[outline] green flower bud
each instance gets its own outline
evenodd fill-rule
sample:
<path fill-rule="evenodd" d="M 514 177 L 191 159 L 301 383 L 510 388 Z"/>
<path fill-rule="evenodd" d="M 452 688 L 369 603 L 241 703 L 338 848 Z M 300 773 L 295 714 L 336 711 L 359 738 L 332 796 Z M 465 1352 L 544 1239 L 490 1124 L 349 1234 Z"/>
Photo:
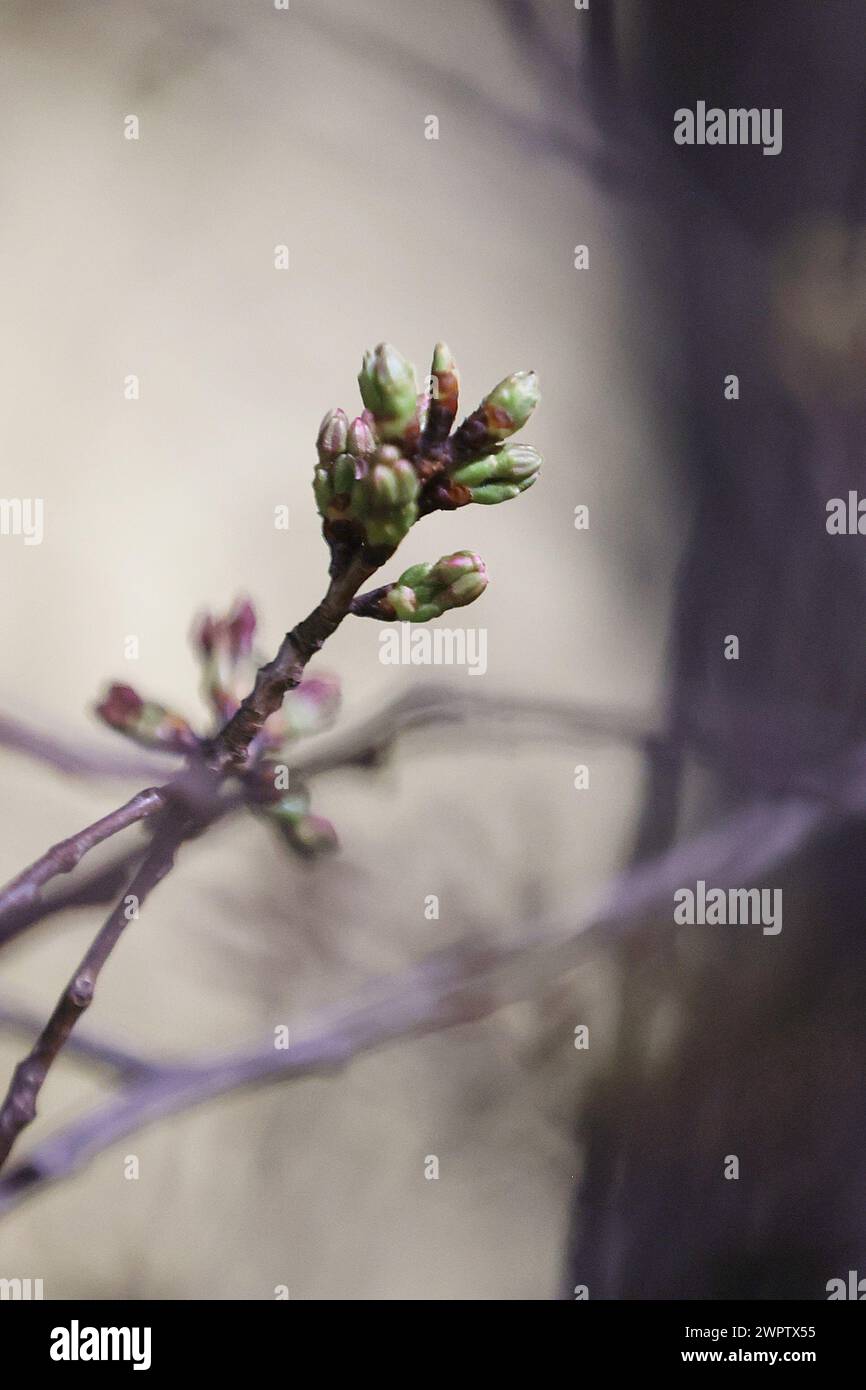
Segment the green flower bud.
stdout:
<path fill-rule="evenodd" d="M 349 505 L 350 495 L 354 482 L 364 465 L 349 453 L 342 453 L 338 457 L 318 466 L 314 472 L 313 488 L 318 510 L 323 519 L 337 520 L 346 518 Z"/>
<path fill-rule="evenodd" d="M 304 793 L 285 796 L 279 803 L 267 807 L 264 812 L 281 835 L 287 846 L 305 858 L 313 858 L 324 853 L 336 850 L 340 846 L 333 824 L 323 817 L 308 811 L 309 797 Z"/>
<path fill-rule="evenodd" d="M 313 858 L 326 853 L 330 853 L 339 849 L 339 840 L 334 826 L 327 818 L 312 813 L 298 818 L 294 823 L 291 834 L 286 836 L 295 850 L 304 857 Z"/>
<path fill-rule="evenodd" d="M 352 604 L 355 615 L 378 618 L 387 621 L 425 622 L 451 609 L 469 604 L 482 594 L 489 581 L 485 565 L 478 555 L 470 551 L 461 551 L 431 563 L 421 563 L 406 570 L 394 585 L 388 585 L 361 596 Z"/>
<path fill-rule="evenodd" d="M 515 373 L 504 379 L 486 396 L 477 409 L 461 425 L 454 435 L 452 445 L 454 460 L 459 463 L 490 453 L 493 448 L 521 428 L 526 422 L 540 400 L 537 374 L 531 371 Z"/>
<path fill-rule="evenodd" d="M 492 504 L 511 499 L 532 485 L 536 479 L 543 459 L 535 449 L 528 445 L 508 444 L 497 452 L 462 466 L 451 474 L 452 481 L 470 489 L 472 501 L 484 504 Z"/>
<path fill-rule="evenodd" d="M 337 408 L 328 412 L 322 420 L 317 439 L 317 450 L 320 462 L 324 464 L 346 450 L 347 444 L 348 418 L 342 409 Z"/>
<path fill-rule="evenodd" d="M 523 427 L 540 401 L 540 394 L 537 375 L 532 371 L 515 373 L 502 380 L 485 398 L 480 408 L 484 410 L 487 418 L 488 431 L 496 438 L 503 440 Z"/>
<path fill-rule="evenodd" d="M 318 512 L 324 519 L 327 515 L 333 496 L 333 489 L 331 483 L 331 477 L 328 469 L 323 465 L 316 468 L 314 472 L 313 488 Z"/>
<path fill-rule="evenodd" d="M 377 430 L 381 438 L 387 440 L 400 439 L 416 415 L 417 401 L 417 385 L 414 367 L 393 345 L 383 343 L 365 354 L 358 380 L 363 402 L 374 417 Z"/>
<path fill-rule="evenodd" d="M 358 463 L 351 453 L 343 453 L 334 460 L 331 473 L 332 483 L 335 495 L 339 497 L 350 492 L 358 471 Z"/>
<path fill-rule="evenodd" d="M 364 528 L 369 546 L 396 548 L 417 518 L 418 479 L 410 462 L 402 457 L 394 446 L 385 446 L 378 451 L 371 466 L 365 471 L 357 473 L 352 487 L 349 510 L 345 515 L 360 522 Z"/>

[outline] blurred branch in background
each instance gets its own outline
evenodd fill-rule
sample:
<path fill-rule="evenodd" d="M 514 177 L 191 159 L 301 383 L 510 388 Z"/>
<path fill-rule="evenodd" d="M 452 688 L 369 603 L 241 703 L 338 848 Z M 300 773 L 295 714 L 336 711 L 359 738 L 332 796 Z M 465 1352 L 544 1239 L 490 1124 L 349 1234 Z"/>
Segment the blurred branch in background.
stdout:
<path fill-rule="evenodd" d="M 116 1097 L 78 1119 L 41 1144 L 0 1182 L 0 1210 L 6 1209 L 44 1185 L 69 1175 L 103 1148 L 147 1124 L 237 1088 L 282 1081 L 343 1067 L 363 1052 L 400 1039 L 476 1021 L 551 984 L 578 961 L 590 942 L 600 935 L 606 944 L 643 925 L 652 912 L 668 907 L 678 886 L 704 874 L 720 887 L 773 868 L 811 840 L 834 816 L 825 806 L 799 797 L 751 806 L 699 838 L 615 877 L 577 931 L 568 921 L 523 925 L 514 945 L 472 943 L 433 955 L 403 974 L 370 984 L 354 1002 L 300 1027 L 287 1048 L 268 1047 L 214 1059 L 168 1064 L 137 1060 L 90 1039 L 78 1047 L 83 1056 L 115 1066 L 128 1081 Z M 0 1020 L 21 1027 L 21 1017 L 6 1010 Z"/>

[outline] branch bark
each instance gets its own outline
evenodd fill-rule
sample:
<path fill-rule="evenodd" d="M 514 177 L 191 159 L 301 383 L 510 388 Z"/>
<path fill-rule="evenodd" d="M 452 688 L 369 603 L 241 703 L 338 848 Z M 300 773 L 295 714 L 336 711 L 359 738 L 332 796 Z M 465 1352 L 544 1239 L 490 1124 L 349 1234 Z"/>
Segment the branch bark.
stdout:
<path fill-rule="evenodd" d="M 47 897 L 38 896 L 28 904 L 4 913 L 0 925 L 0 947 L 5 946 L 29 928 L 50 917 L 72 908 L 105 904 L 114 899 L 144 853 L 143 847 L 137 853 L 133 852 L 116 855 L 109 863 L 63 891 L 54 893 Z"/>
<path fill-rule="evenodd" d="M 79 1019 L 91 1003 L 99 975 L 131 918 L 127 904 L 128 897 L 136 898 L 136 911 L 172 867 L 177 849 L 192 827 L 189 818 L 176 811 L 169 814 L 155 837 L 152 848 L 131 881 L 127 892 L 118 902 L 82 959 L 59 999 L 48 1021 L 31 1050 L 14 1071 L 0 1114 L 0 1169 L 5 1162 L 19 1134 L 35 1118 L 37 1098 L 51 1067 Z"/>
<path fill-rule="evenodd" d="M 159 1069 L 139 1055 L 111 1042 L 82 1033 L 78 1030 L 67 1039 L 66 1050 L 75 1054 L 84 1061 L 98 1066 L 111 1068 L 122 1080 L 154 1074 Z M 0 1003 L 0 1027 L 33 1036 L 38 1036 L 42 1025 L 29 1012 Z"/>
<path fill-rule="evenodd" d="M 334 575 L 324 598 L 308 616 L 286 635 L 274 659 L 258 671 L 253 689 L 217 737 L 212 752 L 212 765 L 221 770 L 244 767 L 251 748 L 269 716 L 279 709 L 287 692 L 300 684 L 306 665 L 336 630 L 350 611 L 352 601 L 359 588 L 379 567 L 381 560 L 372 561 L 363 551 L 344 570 Z"/>
<path fill-rule="evenodd" d="M 138 793 L 125 804 L 68 838 L 57 843 L 12 880 L 0 892 L 0 924 L 5 916 L 31 907 L 36 901 L 43 886 L 56 876 L 71 872 L 91 849 L 123 830 L 149 817 L 166 805 L 166 789 L 151 787 Z M 0 942 L 4 939 L 0 926 Z"/>

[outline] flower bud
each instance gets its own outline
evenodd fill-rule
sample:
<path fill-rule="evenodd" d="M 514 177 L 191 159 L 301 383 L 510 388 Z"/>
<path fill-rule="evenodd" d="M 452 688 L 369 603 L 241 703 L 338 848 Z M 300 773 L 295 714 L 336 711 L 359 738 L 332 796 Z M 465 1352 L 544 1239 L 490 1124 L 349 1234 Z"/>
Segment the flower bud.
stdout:
<path fill-rule="evenodd" d="M 406 570 L 394 585 L 388 585 L 360 596 L 352 605 L 355 615 L 377 618 L 387 621 L 425 622 L 451 609 L 469 604 L 482 594 L 488 583 L 486 568 L 480 557 L 472 551 L 461 551 L 431 563 L 421 563 Z"/>
<path fill-rule="evenodd" d="M 540 396 L 537 375 L 533 372 L 522 371 L 505 378 L 486 396 L 477 409 L 461 425 L 454 435 L 453 447 L 456 460 L 467 460 L 488 453 L 524 425 L 539 402 Z"/>
<path fill-rule="evenodd" d="M 144 701 L 131 686 L 119 683 L 115 683 L 110 686 L 102 702 L 96 707 L 96 713 L 110 726 L 120 730 L 125 730 L 131 727 L 139 720 L 144 709 Z"/>
<path fill-rule="evenodd" d="M 110 727 L 147 747 L 160 747 L 173 752 L 190 752 L 198 746 L 198 740 L 187 721 L 158 703 L 143 700 L 133 688 L 124 684 L 116 683 L 111 686 L 96 710 L 96 714 Z"/>
<path fill-rule="evenodd" d="M 417 405 L 417 385 L 414 367 L 393 345 L 383 343 L 365 354 L 358 380 L 362 399 L 374 418 L 378 434 L 385 440 L 399 440 L 414 419 Z"/>
<path fill-rule="evenodd" d="M 537 477 L 543 459 L 532 446 L 517 444 L 508 444 L 497 452 L 462 466 L 451 474 L 452 481 L 469 489 L 472 501 L 484 504 L 493 504 L 513 498 L 533 484 Z"/>
<path fill-rule="evenodd" d="M 446 344 L 440 342 L 435 345 L 430 374 L 433 386 L 426 404 L 426 413 L 421 453 L 447 440 L 457 412 L 459 395 L 459 373 L 453 357 Z"/>
<path fill-rule="evenodd" d="M 352 487 L 350 505 L 346 515 L 363 525 L 369 546 L 396 548 L 417 518 L 418 479 L 410 462 L 399 455 L 399 451 L 393 446 L 384 446 L 378 452 L 369 470 L 356 477 Z"/>
<path fill-rule="evenodd" d="M 370 420 L 366 413 L 356 418 L 349 427 L 346 448 L 347 452 L 357 458 L 362 459 L 369 458 L 376 451 L 377 441 Z"/>
<path fill-rule="evenodd" d="M 325 465 L 320 465 L 314 470 L 313 487 L 317 510 L 323 518 L 327 517 L 334 496 L 330 472 Z"/>
<path fill-rule="evenodd" d="M 316 446 L 320 462 L 325 463 L 345 451 L 348 431 L 348 420 L 345 412 L 338 408 L 328 412 L 323 419 L 319 430 Z"/>
<path fill-rule="evenodd" d="M 210 613 L 203 613 L 194 625 L 191 635 L 191 642 L 198 655 L 205 660 L 212 655 L 216 639 L 217 629 L 216 621 Z"/>
<path fill-rule="evenodd" d="M 351 453 L 342 453 L 336 458 L 318 466 L 314 472 L 313 488 L 318 510 L 323 519 L 336 520 L 346 518 L 350 500 L 350 495 L 356 476 L 366 470 L 365 461 L 356 459 Z"/>
<path fill-rule="evenodd" d="M 225 622 L 226 637 L 229 655 L 235 662 L 250 655 L 257 624 L 255 609 L 248 599 L 237 599 Z"/>
<path fill-rule="evenodd" d="M 326 853 L 330 853 L 339 849 L 339 842 L 336 831 L 331 821 L 324 817 L 313 813 L 309 813 L 295 820 L 287 837 L 293 848 L 304 857 L 313 858 Z"/>
<path fill-rule="evenodd" d="M 336 850 L 340 846 L 335 830 L 330 820 L 308 811 L 309 795 L 303 790 L 298 793 L 286 795 L 278 803 L 266 807 L 264 812 L 281 835 L 288 847 L 305 858 L 313 858 L 321 854 Z"/>
<path fill-rule="evenodd" d="M 228 613 L 217 618 L 209 613 L 200 618 L 192 633 L 193 645 L 202 664 L 202 694 L 221 720 L 227 719 L 235 712 L 240 696 L 238 687 L 246 685 L 251 672 L 249 668 L 257 622 L 255 609 L 247 598 L 237 598 Z"/>
<path fill-rule="evenodd" d="M 500 439 L 504 439 L 523 427 L 538 404 L 540 396 L 537 374 L 532 371 L 521 371 L 506 377 L 488 395 L 482 403 L 488 422 L 489 431 Z"/>
<path fill-rule="evenodd" d="M 434 564 L 423 564 L 412 567 L 401 576 L 387 597 L 397 619 L 413 622 L 427 621 L 451 609 L 469 604 L 483 594 L 488 582 L 486 567 L 480 557 L 471 551 L 461 551 L 442 558 Z"/>
<path fill-rule="evenodd" d="M 299 685 L 288 694 L 282 708 L 286 736 L 308 736 L 326 729 L 331 726 L 339 710 L 341 694 L 339 680 L 332 676 L 322 675 L 303 679 Z"/>

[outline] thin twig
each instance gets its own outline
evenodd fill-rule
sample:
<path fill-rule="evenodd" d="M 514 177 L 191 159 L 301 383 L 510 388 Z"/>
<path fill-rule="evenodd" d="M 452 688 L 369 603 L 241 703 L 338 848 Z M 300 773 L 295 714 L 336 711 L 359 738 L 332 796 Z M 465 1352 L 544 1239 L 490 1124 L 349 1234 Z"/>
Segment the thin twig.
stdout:
<path fill-rule="evenodd" d="M 222 777 L 196 763 L 192 763 L 167 784 L 142 791 L 125 804 L 50 849 L 0 891 L 0 946 L 17 936 L 26 926 L 57 909 L 50 903 L 42 905 L 39 898 L 40 889 L 55 877 L 72 871 L 87 853 L 101 843 L 134 824 L 147 820 L 173 803 L 187 808 L 195 820 L 203 825 L 221 817 L 248 800 L 245 788 L 234 795 L 220 796 Z M 74 892 L 69 895 L 69 902 L 75 904 L 77 896 Z"/>
<path fill-rule="evenodd" d="M 160 760 L 127 751 L 121 752 L 92 748 L 81 749 L 54 735 L 45 734 L 19 720 L 0 714 L 0 746 L 19 752 L 64 774 L 79 777 L 112 778 L 143 778 L 155 776 L 161 767 Z M 164 749 L 161 756 L 175 756 Z"/>
<path fill-rule="evenodd" d="M 341 768 L 374 766 L 385 760 L 397 739 L 415 730 L 441 726 L 471 726 L 474 735 L 488 735 L 496 744 L 502 744 L 504 732 L 521 741 L 560 740 L 579 736 L 639 746 L 648 752 L 658 744 L 659 736 L 641 726 L 632 716 L 573 702 L 540 699 L 532 696 L 487 695 L 433 683 L 414 685 L 355 727 L 326 739 L 322 745 L 293 758 L 292 769 L 308 778 Z"/>
<path fill-rule="evenodd" d="M 0 890 L 0 921 L 6 913 L 13 913 L 29 907 L 35 902 L 43 886 L 56 876 L 71 872 L 91 849 L 123 830 L 147 818 L 166 805 L 166 789 L 151 787 L 138 793 L 125 804 L 66 839 L 58 842 Z"/>
<path fill-rule="evenodd" d="M 287 692 L 299 685 L 307 664 L 350 612 L 352 600 L 360 587 L 378 569 L 378 563 L 369 563 L 362 553 L 353 560 L 346 569 L 333 577 L 325 597 L 307 617 L 286 635 L 274 659 L 258 671 L 253 690 L 242 702 L 238 710 L 218 735 L 213 748 L 213 766 L 225 770 L 244 766 L 251 748 L 269 716 L 279 709 Z"/>
<path fill-rule="evenodd" d="M 117 1073 L 118 1077 L 125 1080 L 153 1075 L 160 1069 L 135 1053 L 112 1042 L 76 1030 L 66 1041 L 65 1048 L 87 1062 L 110 1068 Z M 41 1023 L 25 1010 L 8 1005 L 0 1004 L 0 1027 L 31 1036 L 38 1035 L 41 1029 Z"/>
<path fill-rule="evenodd" d="M 40 897 L 23 907 L 4 913 L 0 925 L 0 947 L 6 945 L 31 927 L 48 918 L 72 908 L 101 905 L 114 899 L 144 853 L 141 846 L 137 852 L 117 855 L 113 860 L 79 882 L 75 882 L 63 891 Z"/>
<path fill-rule="evenodd" d="M 5 1161 L 18 1135 L 35 1118 L 37 1097 L 52 1065 L 78 1020 L 90 1005 L 99 975 L 127 925 L 150 893 L 170 870 L 178 847 L 191 829 L 191 821 L 178 810 L 169 814 L 157 833 L 150 851 L 131 881 L 127 892 L 118 903 L 88 949 L 66 987 L 33 1048 L 15 1070 L 0 1112 L 0 1168 Z"/>

